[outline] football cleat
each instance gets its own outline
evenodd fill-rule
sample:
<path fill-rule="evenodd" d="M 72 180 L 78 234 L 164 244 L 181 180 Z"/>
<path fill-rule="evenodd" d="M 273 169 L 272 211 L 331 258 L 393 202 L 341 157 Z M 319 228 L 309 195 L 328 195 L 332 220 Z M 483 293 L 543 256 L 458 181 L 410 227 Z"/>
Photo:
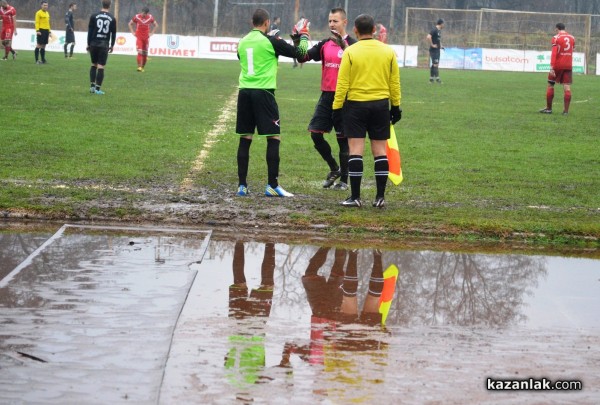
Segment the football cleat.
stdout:
<path fill-rule="evenodd" d="M 93 94 L 94 94 L 96 90 L 95 87 L 96 86 L 91 86 L 90 89 L 90 93 Z"/>
<path fill-rule="evenodd" d="M 563 116 L 567 116 L 568 114 L 568 112 L 567 111 L 563 111 L 562 114 Z"/>
<path fill-rule="evenodd" d="M 340 181 L 331 188 L 334 190 L 341 190 L 343 191 L 348 190 L 349 187 L 348 186 L 345 182 Z"/>
<path fill-rule="evenodd" d="M 105 95 L 105 92 L 99 89 L 97 89 L 96 91 L 95 89 L 95 94 L 98 95 Z"/>
<path fill-rule="evenodd" d="M 248 190 L 247 186 L 243 185 L 240 185 L 236 194 L 239 196 L 246 196 L 249 194 L 249 190 Z"/>
<path fill-rule="evenodd" d="M 6 56 L 1 59 L 3 61 L 7 61 L 8 59 L 8 57 Z"/>
<path fill-rule="evenodd" d="M 144 72 L 144 69 L 142 67 L 138 67 L 137 70 L 137 72 Z"/>
<path fill-rule="evenodd" d="M 538 111 L 541 113 L 544 114 L 552 114 L 552 109 L 544 108 Z"/>
<path fill-rule="evenodd" d="M 295 196 L 291 193 L 290 193 L 283 189 L 280 185 L 274 188 L 269 185 L 267 185 L 265 191 L 265 195 L 268 197 L 292 197 Z"/>
<path fill-rule="evenodd" d="M 348 198 L 339 204 L 345 207 L 356 207 L 360 208 L 362 205 L 360 198 L 357 198 L 355 199 L 351 197 L 348 197 Z"/>
<path fill-rule="evenodd" d="M 341 176 L 341 172 L 340 169 L 336 169 L 338 170 L 330 171 L 328 174 L 325 181 L 323 183 L 323 188 L 327 188 L 331 187 L 334 183 L 336 179 L 337 179 Z"/>
<path fill-rule="evenodd" d="M 385 201 L 383 197 L 380 197 L 376 198 L 372 205 L 377 208 L 384 208 L 385 206 Z"/>

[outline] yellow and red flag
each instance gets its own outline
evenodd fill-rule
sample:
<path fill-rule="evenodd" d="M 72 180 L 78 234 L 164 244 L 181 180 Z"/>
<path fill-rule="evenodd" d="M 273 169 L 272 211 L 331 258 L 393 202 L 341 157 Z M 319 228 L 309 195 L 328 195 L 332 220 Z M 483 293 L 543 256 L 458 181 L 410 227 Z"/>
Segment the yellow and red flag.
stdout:
<path fill-rule="evenodd" d="M 381 324 L 385 325 L 388 314 L 393 300 L 397 282 L 399 271 L 396 265 L 392 264 L 383 272 L 384 283 L 382 293 L 379 302 L 379 313 L 382 315 Z"/>
<path fill-rule="evenodd" d="M 394 185 L 399 185 L 403 180 L 400 154 L 396 136 L 393 125 L 390 125 L 390 137 L 387 141 L 386 146 L 386 154 L 388 159 L 389 167 L 389 174 L 388 176 Z"/>

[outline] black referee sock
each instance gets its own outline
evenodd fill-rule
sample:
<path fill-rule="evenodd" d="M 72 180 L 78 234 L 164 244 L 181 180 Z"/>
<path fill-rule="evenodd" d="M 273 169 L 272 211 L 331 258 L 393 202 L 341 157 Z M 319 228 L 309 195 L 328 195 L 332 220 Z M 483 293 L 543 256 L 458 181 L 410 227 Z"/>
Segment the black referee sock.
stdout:
<path fill-rule="evenodd" d="M 250 146 L 253 140 L 241 137 L 240 137 L 237 155 L 238 171 L 239 185 L 247 186 L 247 176 L 250 156 L 249 155 Z"/>
<path fill-rule="evenodd" d="M 382 255 L 379 250 L 373 250 L 373 266 L 369 282 L 369 289 L 368 294 L 377 297 L 381 296 L 383 288 L 384 281 L 383 276 Z"/>
<path fill-rule="evenodd" d="M 39 58 L 40 50 L 41 49 L 36 47 L 34 52 L 35 56 L 35 61 L 38 62 Z"/>
<path fill-rule="evenodd" d="M 40 48 L 40 55 L 42 62 L 46 62 L 45 55 L 45 48 Z"/>
<path fill-rule="evenodd" d="M 384 198 L 389 172 L 389 163 L 386 155 L 374 157 L 374 167 L 376 182 L 377 193 L 376 198 Z"/>
<path fill-rule="evenodd" d="M 278 187 L 278 179 L 280 158 L 279 154 L 280 140 L 273 137 L 267 137 L 267 144 L 266 159 L 268 171 L 268 184 L 273 188 Z"/>
<path fill-rule="evenodd" d="M 347 297 L 351 297 L 356 296 L 357 292 L 358 285 L 357 266 L 357 259 L 358 251 L 350 251 L 348 263 L 345 275 L 343 280 L 342 289 L 343 295 Z"/>
<path fill-rule="evenodd" d="M 351 197 L 354 199 L 360 198 L 361 192 L 361 182 L 363 174 L 363 160 L 362 156 L 358 155 L 350 155 L 348 162 L 349 176 L 351 188 Z"/>
<path fill-rule="evenodd" d="M 328 164 L 331 171 L 338 169 L 337 163 L 332 155 L 332 151 L 330 146 L 328 142 L 324 138 L 323 134 L 319 133 L 311 133 L 311 137 L 313 141 L 315 149 L 317 150 L 322 157 Z"/>

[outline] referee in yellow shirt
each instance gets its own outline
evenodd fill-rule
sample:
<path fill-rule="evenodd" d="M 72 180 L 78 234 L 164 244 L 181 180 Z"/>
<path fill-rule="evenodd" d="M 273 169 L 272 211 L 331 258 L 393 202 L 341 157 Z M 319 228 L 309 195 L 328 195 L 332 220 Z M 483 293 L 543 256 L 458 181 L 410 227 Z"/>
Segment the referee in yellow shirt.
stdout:
<path fill-rule="evenodd" d="M 37 40 L 37 44 L 35 50 L 35 58 L 36 64 L 43 64 L 47 63 L 45 56 L 45 48 L 48 43 L 50 34 L 50 15 L 48 11 L 48 1 L 42 1 L 40 10 L 37 11 L 35 15 L 35 27 Z"/>
<path fill-rule="evenodd" d="M 400 75 L 395 52 L 391 47 L 374 39 L 375 23 L 372 16 L 363 14 L 355 18 L 353 30 L 359 41 L 344 50 L 340 67 L 333 105 L 333 116 L 337 126 L 343 124 L 343 133 L 348 137 L 349 147 L 349 159 L 348 164 L 351 196 L 340 204 L 346 207 L 361 207 L 361 184 L 363 173 L 363 156 L 366 134 L 368 133 L 374 160 L 374 165 L 377 193 L 373 203 L 374 207 L 381 208 L 385 206 L 385 192 L 389 169 L 389 165 L 386 154 L 386 143 L 390 136 L 390 121 L 393 125 L 401 119 L 401 108 Z"/>

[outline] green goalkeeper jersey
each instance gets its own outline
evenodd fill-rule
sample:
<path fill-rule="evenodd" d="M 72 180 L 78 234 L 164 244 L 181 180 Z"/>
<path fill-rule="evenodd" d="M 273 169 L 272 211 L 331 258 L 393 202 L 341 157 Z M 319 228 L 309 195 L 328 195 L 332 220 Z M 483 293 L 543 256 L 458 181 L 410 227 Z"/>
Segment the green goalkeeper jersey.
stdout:
<path fill-rule="evenodd" d="M 289 44 L 281 38 L 268 36 L 258 29 L 254 29 L 239 41 L 238 48 L 238 57 L 240 61 L 241 69 L 239 80 L 239 89 L 276 89 L 278 60 L 279 55 L 292 58 L 296 58 L 304 56 L 306 52 L 306 41 L 303 49 Z"/>
<path fill-rule="evenodd" d="M 238 55 L 240 60 L 241 70 L 239 78 L 239 88 L 262 89 L 276 89 L 277 69 L 278 62 L 275 50 L 269 38 L 261 31 L 255 29 L 240 40 L 238 47 Z"/>

